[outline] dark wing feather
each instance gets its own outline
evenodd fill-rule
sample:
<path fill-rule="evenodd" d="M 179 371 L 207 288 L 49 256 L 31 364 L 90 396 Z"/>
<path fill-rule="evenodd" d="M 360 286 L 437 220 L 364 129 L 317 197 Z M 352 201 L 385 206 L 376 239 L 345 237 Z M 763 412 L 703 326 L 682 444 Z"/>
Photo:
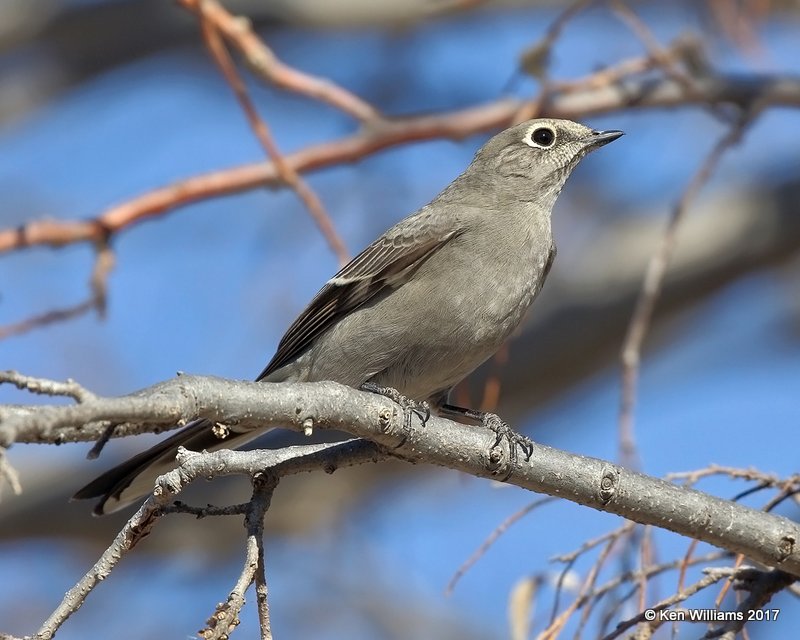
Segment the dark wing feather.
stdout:
<path fill-rule="evenodd" d="M 289 328 L 279 344 L 276 353 L 256 380 L 261 380 L 297 358 L 312 344 L 315 339 L 348 313 L 364 304 L 385 288 L 400 286 L 419 265 L 458 233 L 451 228 L 444 230 L 424 224 L 417 217 L 417 221 L 405 220 L 375 241 L 340 270 L 318 293 L 303 312 Z"/>

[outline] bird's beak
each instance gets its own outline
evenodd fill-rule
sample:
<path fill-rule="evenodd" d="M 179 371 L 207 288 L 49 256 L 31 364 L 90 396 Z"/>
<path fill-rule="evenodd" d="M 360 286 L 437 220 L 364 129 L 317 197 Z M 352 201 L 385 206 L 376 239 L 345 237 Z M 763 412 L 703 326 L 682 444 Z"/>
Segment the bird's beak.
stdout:
<path fill-rule="evenodd" d="M 624 132 L 619 130 L 608 130 L 606 131 L 594 131 L 588 136 L 584 140 L 587 145 L 592 148 L 598 148 L 614 141 L 624 135 Z"/>

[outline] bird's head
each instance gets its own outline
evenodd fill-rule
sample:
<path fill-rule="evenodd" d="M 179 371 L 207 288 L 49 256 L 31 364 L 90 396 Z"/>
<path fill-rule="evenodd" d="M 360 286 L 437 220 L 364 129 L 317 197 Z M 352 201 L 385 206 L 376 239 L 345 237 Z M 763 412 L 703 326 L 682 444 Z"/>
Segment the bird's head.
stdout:
<path fill-rule="evenodd" d="M 489 140 L 477 153 L 465 175 L 492 185 L 493 189 L 523 201 L 536 201 L 552 205 L 570 173 L 582 158 L 590 152 L 619 138 L 624 133 L 618 130 L 597 131 L 578 123 L 562 119 L 541 118 L 527 121 L 500 132 Z"/>

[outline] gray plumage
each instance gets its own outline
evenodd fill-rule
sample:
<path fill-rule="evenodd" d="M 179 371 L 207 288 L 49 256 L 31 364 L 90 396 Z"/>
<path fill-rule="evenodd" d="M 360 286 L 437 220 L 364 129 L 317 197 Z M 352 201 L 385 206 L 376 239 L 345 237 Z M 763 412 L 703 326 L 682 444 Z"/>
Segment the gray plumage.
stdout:
<path fill-rule="evenodd" d="M 519 124 L 492 137 L 477 153 L 470 166 L 432 202 L 392 227 L 331 278 L 287 331 L 271 361 L 256 380 L 270 382 L 332 380 L 357 388 L 367 382 L 393 388 L 409 398 L 429 401 L 434 408 L 445 400 L 450 389 L 495 353 L 520 322 L 542 286 L 556 253 L 551 230 L 551 210 L 570 172 L 588 152 L 620 137 L 621 131 L 598 132 L 571 121 L 540 119 Z M 234 431 L 224 440 L 217 439 L 208 422 L 200 419 L 149 450 L 104 474 L 75 494 L 75 499 L 102 497 L 95 512 L 107 514 L 151 492 L 155 478 L 173 466 L 178 445 L 197 450 L 237 447 L 262 434 L 264 430 Z"/>

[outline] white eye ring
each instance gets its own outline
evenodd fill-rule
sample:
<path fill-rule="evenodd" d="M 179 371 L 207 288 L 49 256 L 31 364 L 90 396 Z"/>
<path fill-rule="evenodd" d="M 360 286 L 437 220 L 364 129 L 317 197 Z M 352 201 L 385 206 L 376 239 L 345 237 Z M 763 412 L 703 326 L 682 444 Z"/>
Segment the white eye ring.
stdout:
<path fill-rule="evenodd" d="M 536 148 L 540 148 L 544 149 L 552 147 L 556 139 L 556 133 L 552 128 L 542 125 L 532 125 L 527 131 L 522 141 L 529 146 Z"/>

